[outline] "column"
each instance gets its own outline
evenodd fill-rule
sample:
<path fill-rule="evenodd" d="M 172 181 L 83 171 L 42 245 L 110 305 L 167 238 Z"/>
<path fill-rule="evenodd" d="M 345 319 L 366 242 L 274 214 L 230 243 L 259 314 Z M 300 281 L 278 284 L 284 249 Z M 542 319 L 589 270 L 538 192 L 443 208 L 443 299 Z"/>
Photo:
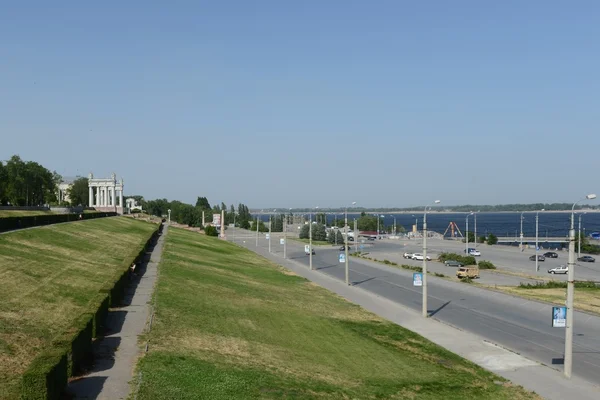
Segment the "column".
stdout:
<path fill-rule="evenodd" d="M 101 187 L 101 206 L 104 207 L 105 207 L 106 195 L 105 191 L 105 187 Z"/>
<path fill-rule="evenodd" d="M 112 207 L 116 207 L 116 190 L 115 186 L 113 186 L 110 188 L 111 194 L 111 205 Z"/>
<path fill-rule="evenodd" d="M 89 195 L 88 206 L 91 207 L 93 206 L 93 187 L 90 186 L 89 189 Z"/>
<path fill-rule="evenodd" d="M 124 207 L 123 198 L 123 192 L 122 187 L 119 191 L 119 206 L 123 208 Z"/>

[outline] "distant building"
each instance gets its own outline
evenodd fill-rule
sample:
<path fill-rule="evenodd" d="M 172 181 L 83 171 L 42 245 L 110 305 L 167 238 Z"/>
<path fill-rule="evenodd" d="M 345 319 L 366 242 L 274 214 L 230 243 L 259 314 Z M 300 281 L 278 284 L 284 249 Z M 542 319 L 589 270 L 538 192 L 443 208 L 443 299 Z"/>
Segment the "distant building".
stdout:
<path fill-rule="evenodd" d="M 72 177 L 65 177 L 62 181 L 58 186 L 58 191 L 57 195 L 58 203 L 60 204 L 64 202 L 70 203 L 69 193 L 68 195 L 69 190 L 73 184 L 73 182 L 78 178 Z"/>
<path fill-rule="evenodd" d="M 127 212 L 127 213 L 138 212 L 142 212 L 143 210 L 142 206 L 139 204 L 135 198 L 127 198 L 125 201 Z"/>

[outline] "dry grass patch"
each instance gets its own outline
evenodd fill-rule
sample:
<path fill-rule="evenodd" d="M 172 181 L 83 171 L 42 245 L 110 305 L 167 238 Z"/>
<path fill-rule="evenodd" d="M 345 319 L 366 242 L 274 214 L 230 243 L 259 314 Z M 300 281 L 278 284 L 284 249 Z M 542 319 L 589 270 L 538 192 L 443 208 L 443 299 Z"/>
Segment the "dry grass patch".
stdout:
<path fill-rule="evenodd" d="M 510 286 L 489 286 L 492 288 L 514 295 L 535 300 L 543 301 L 558 305 L 564 305 L 566 298 L 566 289 L 562 288 L 534 289 L 528 289 Z M 595 289 L 575 288 L 574 307 L 579 310 L 589 312 L 600 315 L 600 290 Z"/>

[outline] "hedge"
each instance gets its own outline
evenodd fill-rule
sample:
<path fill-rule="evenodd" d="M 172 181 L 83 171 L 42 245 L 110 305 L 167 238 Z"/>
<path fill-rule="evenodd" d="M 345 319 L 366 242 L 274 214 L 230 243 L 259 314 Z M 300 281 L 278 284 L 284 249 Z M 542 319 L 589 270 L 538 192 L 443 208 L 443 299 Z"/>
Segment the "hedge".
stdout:
<path fill-rule="evenodd" d="M 0 232 L 5 232 L 20 229 L 66 222 L 70 222 L 79 220 L 79 216 L 82 215 L 83 219 L 90 219 L 108 217 L 117 215 L 117 212 L 92 212 L 94 213 L 70 214 L 53 214 L 43 215 L 23 216 L 19 216 L 0 218 Z"/>
<path fill-rule="evenodd" d="M 67 330 L 52 341 L 50 348 L 35 358 L 22 377 L 21 394 L 21 399 L 42 400 L 58 400 L 70 377 L 80 372 L 85 365 L 92 361 L 92 347 L 93 339 L 101 336 L 103 324 L 107 317 L 110 306 L 117 306 L 121 305 L 129 278 L 129 268 L 134 261 L 137 265 L 147 257 L 147 249 L 154 246 L 163 228 L 163 224 L 160 224 L 139 252 L 132 255 L 114 277 L 114 282 L 105 286 L 100 290 L 96 299 L 90 303 L 89 311 L 79 316 Z"/>

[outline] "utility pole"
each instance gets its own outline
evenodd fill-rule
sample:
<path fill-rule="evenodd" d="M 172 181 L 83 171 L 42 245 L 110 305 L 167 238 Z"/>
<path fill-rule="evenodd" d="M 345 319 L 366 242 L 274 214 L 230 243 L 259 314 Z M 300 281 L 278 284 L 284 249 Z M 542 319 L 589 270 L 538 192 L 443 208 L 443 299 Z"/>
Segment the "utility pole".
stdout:
<path fill-rule="evenodd" d="M 348 207 L 346 205 L 345 210 L 345 224 L 344 226 L 345 232 L 345 277 L 346 285 L 350 285 L 349 278 L 349 262 L 348 258 L 349 254 L 348 243 L 348 226 L 347 209 Z M 353 202 L 352 205 L 356 205 L 356 202 Z"/>
<path fill-rule="evenodd" d="M 354 234 L 355 252 L 359 251 L 358 250 L 358 235 L 357 220 L 355 217 L 354 222 Z"/>
<path fill-rule="evenodd" d="M 540 211 L 536 212 L 536 238 L 535 261 L 535 265 L 536 271 L 539 271 L 539 267 L 538 252 L 539 246 L 538 242 L 539 242 L 538 236 L 539 232 L 539 212 Z M 540 210 L 544 212 L 544 209 Z"/>
<path fill-rule="evenodd" d="M 474 215 L 474 239 L 475 237 L 474 246 L 476 249 L 478 241 L 477 232 L 477 212 L 475 212 Z"/>
<path fill-rule="evenodd" d="M 583 214 L 579 214 L 578 219 L 578 253 L 577 258 L 581 257 L 581 240 L 582 242 L 581 235 L 581 223 L 582 215 L 585 214 L 584 212 Z"/>
<path fill-rule="evenodd" d="M 268 249 L 269 253 L 271 253 L 271 229 L 272 221 L 271 214 L 269 214 L 269 232 Z"/>
<path fill-rule="evenodd" d="M 423 275 L 422 282 L 423 291 L 422 304 L 422 316 L 426 318 L 428 317 L 427 298 L 427 244 L 426 246 L 427 238 L 427 225 L 426 220 L 427 210 L 428 206 L 426 206 L 424 211 L 423 222 L 423 258 L 422 271 Z M 441 200 L 436 200 L 433 204 L 439 204 Z"/>

